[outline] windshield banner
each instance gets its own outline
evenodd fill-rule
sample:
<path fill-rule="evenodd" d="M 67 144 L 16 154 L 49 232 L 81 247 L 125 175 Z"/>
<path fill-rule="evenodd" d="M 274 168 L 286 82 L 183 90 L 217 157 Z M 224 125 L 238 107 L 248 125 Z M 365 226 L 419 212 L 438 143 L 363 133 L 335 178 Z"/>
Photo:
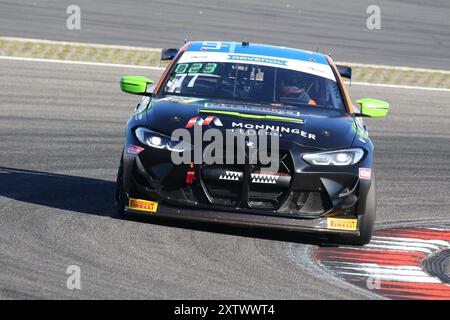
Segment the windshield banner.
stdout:
<path fill-rule="evenodd" d="M 238 63 L 268 66 L 292 70 L 311 74 L 325 78 L 334 81 L 336 81 L 335 77 L 330 66 L 307 61 L 303 61 L 299 60 L 256 55 L 241 54 L 220 52 L 190 52 L 188 51 L 183 54 L 178 63 L 208 62 L 229 63 Z"/>

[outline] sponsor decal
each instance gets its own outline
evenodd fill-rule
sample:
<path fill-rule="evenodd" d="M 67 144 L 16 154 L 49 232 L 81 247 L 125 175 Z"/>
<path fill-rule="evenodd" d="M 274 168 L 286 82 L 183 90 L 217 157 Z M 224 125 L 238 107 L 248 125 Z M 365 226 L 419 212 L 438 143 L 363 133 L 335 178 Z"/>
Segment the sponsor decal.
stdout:
<path fill-rule="evenodd" d="M 159 101 L 169 102 L 183 104 L 188 104 L 198 102 L 206 99 L 202 98 L 187 97 L 179 96 L 168 96 L 170 97 L 165 97 L 158 100 Z"/>
<path fill-rule="evenodd" d="M 357 219 L 353 219 L 335 218 L 327 218 L 327 228 L 330 229 L 338 230 L 355 231 L 357 228 Z"/>
<path fill-rule="evenodd" d="M 229 54 L 228 57 L 229 60 L 235 60 L 247 62 L 252 62 L 261 63 L 272 64 L 276 65 L 285 66 L 287 65 L 287 61 L 285 60 L 270 58 L 258 56 L 249 56 L 233 54 Z"/>
<path fill-rule="evenodd" d="M 129 198 L 128 208 L 135 210 L 149 212 L 157 212 L 158 202 L 149 201 L 140 199 Z"/>
<path fill-rule="evenodd" d="M 296 128 L 292 128 L 283 126 L 262 124 L 261 125 L 238 122 L 232 121 L 232 129 L 240 129 L 253 130 L 257 131 L 262 130 L 268 132 L 276 132 L 280 133 L 280 135 L 284 133 L 289 134 L 297 134 L 305 138 L 309 139 L 316 140 L 316 135 L 314 134 L 308 133 L 300 129 Z"/>
<path fill-rule="evenodd" d="M 286 58 L 281 58 L 277 57 L 251 54 L 249 55 L 224 52 L 215 52 L 209 50 L 203 53 L 199 52 L 187 51 L 181 56 L 179 63 L 237 63 L 241 63 L 257 65 L 264 65 L 287 69 L 313 74 L 322 77 L 324 77 L 333 81 L 337 81 L 331 68 L 328 64 L 320 64 L 315 62 L 311 62 L 306 60 Z"/>
<path fill-rule="evenodd" d="M 208 116 L 204 119 L 200 117 L 194 117 L 189 120 L 185 127 L 186 129 L 191 128 L 195 126 L 195 125 L 202 126 L 207 126 L 211 125 L 211 123 L 218 127 L 222 127 L 223 125 L 219 118 L 215 116 Z"/>
<path fill-rule="evenodd" d="M 243 175 L 243 173 L 241 172 L 230 171 L 226 171 L 226 172 L 223 176 L 222 173 L 219 177 L 219 180 L 235 181 L 239 181 Z"/>
<path fill-rule="evenodd" d="M 143 148 L 138 146 L 132 145 L 126 149 L 126 154 L 129 155 L 135 156 L 137 155 L 145 149 Z"/>
<path fill-rule="evenodd" d="M 373 171 L 369 168 L 359 168 L 359 178 L 362 179 L 367 180 L 371 180 L 371 173 Z"/>
<path fill-rule="evenodd" d="M 233 104 L 225 103 L 205 102 L 204 107 L 208 109 L 217 109 L 215 110 L 200 110 L 200 112 L 213 112 L 234 110 L 235 109 L 253 112 L 256 111 L 261 112 L 265 114 L 273 114 L 281 116 L 294 117 L 300 117 L 301 113 L 292 108 L 281 103 L 273 103 L 269 106 L 263 106 L 256 104 Z M 303 120 L 298 118 L 293 118 L 296 120 Z"/>
<path fill-rule="evenodd" d="M 301 124 L 305 123 L 303 119 L 289 117 L 281 116 L 266 114 L 261 115 L 259 114 L 244 113 L 237 111 L 233 111 L 213 110 L 200 110 L 201 113 L 211 113 L 227 115 L 233 117 L 247 118 L 251 119 L 264 120 L 269 120 L 285 122 L 292 122 Z"/>

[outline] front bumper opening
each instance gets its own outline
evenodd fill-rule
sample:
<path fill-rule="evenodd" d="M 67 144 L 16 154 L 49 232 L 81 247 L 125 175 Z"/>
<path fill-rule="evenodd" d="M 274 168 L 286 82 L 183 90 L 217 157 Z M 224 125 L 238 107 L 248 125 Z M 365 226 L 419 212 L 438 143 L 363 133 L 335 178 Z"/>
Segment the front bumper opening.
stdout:
<path fill-rule="evenodd" d="M 314 191 L 293 191 L 278 212 L 283 213 L 299 215 L 313 215 L 317 216 L 329 211 L 333 208 L 330 198 L 326 192 Z"/>
<path fill-rule="evenodd" d="M 359 196 L 358 177 L 350 172 L 337 173 L 333 172 L 311 173 L 295 172 L 292 155 L 288 152 L 283 152 L 280 157 L 280 163 L 278 172 L 267 172 L 264 166 L 244 164 L 238 165 L 196 165 L 193 169 L 187 165 L 172 166 L 166 175 L 159 180 L 151 177 L 148 173 L 154 170 L 150 162 L 142 162 L 138 157 L 133 168 L 134 184 L 139 185 L 140 195 L 144 191 L 150 199 L 158 199 L 170 205 L 187 206 L 193 206 L 204 209 L 258 214 L 297 218 L 315 218 L 326 215 L 350 215 L 355 214 L 355 206 Z M 195 178 L 192 184 L 187 184 L 185 179 L 187 171 L 195 170 Z"/>

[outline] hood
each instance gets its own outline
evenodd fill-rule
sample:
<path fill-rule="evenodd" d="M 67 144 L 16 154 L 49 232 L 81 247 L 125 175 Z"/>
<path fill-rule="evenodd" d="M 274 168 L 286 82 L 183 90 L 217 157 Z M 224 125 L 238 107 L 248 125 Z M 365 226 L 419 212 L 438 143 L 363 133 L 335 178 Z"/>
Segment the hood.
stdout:
<path fill-rule="evenodd" d="M 293 142 L 306 147 L 325 149 L 334 149 L 351 147 L 356 134 L 354 120 L 349 115 L 339 111 L 311 106 L 298 107 L 274 104 L 256 104 L 214 99 L 204 99 L 174 96 L 170 96 L 160 99 L 153 100 L 147 111 L 147 118 L 150 129 L 170 136 L 175 129 L 182 128 L 193 130 L 195 126 L 201 125 L 204 129 L 211 128 L 222 130 L 232 129 L 239 130 L 265 130 L 269 132 L 278 132 L 280 140 Z"/>

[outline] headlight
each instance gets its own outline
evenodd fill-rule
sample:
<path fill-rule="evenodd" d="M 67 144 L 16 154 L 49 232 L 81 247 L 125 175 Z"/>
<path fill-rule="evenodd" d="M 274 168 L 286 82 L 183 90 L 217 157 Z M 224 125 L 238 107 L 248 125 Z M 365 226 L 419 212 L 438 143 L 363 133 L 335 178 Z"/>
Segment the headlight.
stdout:
<path fill-rule="evenodd" d="M 150 146 L 156 148 L 161 149 L 165 147 L 165 145 L 162 138 L 157 136 L 151 136 L 146 139 L 146 143 Z"/>
<path fill-rule="evenodd" d="M 178 141 L 172 141 L 169 137 L 150 130 L 146 128 L 140 127 L 135 130 L 135 134 L 137 138 L 141 143 L 157 149 L 166 149 L 170 151 L 179 152 L 187 151 L 189 149 L 189 144 Z"/>
<path fill-rule="evenodd" d="M 302 157 L 306 162 L 313 165 L 330 166 L 343 166 L 352 165 L 357 163 L 361 160 L 364 155 L 364 151 L 360 148 L 352 148 L 354 149 L 349 149 L 333 151 L 325 152 L 304 154 Z"/>

